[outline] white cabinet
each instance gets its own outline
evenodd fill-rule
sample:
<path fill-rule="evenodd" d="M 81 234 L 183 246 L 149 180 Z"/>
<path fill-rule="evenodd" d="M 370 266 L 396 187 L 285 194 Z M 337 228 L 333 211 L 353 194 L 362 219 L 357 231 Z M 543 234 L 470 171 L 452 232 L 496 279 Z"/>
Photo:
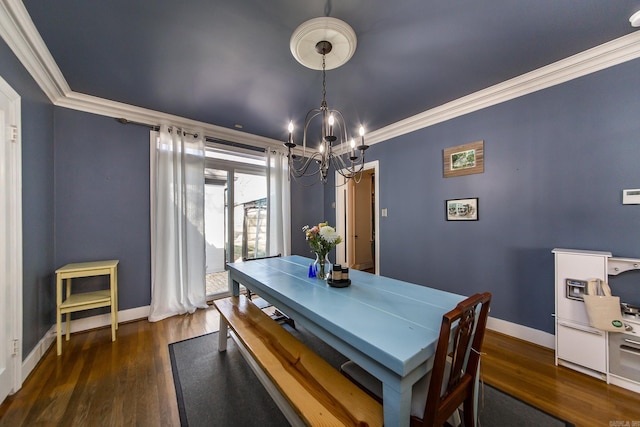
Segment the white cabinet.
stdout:
<path fill-rule="evenodd" d="M 640 269 L 640 259 L 612 258 L 611 252 L 604 252 L 562 249 L 557 248 L 552 251 L 555 257 L 555 272 L 556 364 L 568 367 L 636 392 L 640 392 L 640 318 L 623 316 L 627 329 L 624 333 L 616 332 L 608 333 L 591 327 L 582 297 L 587 280 L 596 278 L 607 281 L 609 275 L 616 275 L 627 271 Z"/>
<path fill-rule="evenodd" d="M 556 325 L 556 363 L 578 370 L 601 379 L 606 379 L 607 367 L 607 337 L 606 333 L 597 329 L 590 327 L 586 309 L 581 298 L 581 285 L 590 279 L 598 278 L 605 281 L 607 277 L 607 259 L 613 255 L 609 252 L 603 252 L 560 249 L 554 249 L 555 261 L 555 277 L 556 305 L 555 309 Z"/>

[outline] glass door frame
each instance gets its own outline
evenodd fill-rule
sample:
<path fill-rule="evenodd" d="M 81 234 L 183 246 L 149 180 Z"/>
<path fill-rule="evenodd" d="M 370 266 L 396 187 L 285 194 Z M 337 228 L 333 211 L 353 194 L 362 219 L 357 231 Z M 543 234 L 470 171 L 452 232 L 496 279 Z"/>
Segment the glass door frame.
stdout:
<path fill-rule="evenodd" d="M 234 216 L 235 198 L 235 179 L 236 174 L 250 174 L 259 175 L 267 177 L 267 169 L 265 157 L 263 153 L 247 153 L 243 151 L 240 156 L 245 156 L 249 159 L 253 158 L 254 161 L 263 161 L 265 165 L 246 163 L 230 160 L 207 157 L 205 161 L 205 169 L 213 169 L 227 172 L 227 184 L 225 206 L 225 232 L 226 236 L 224 256 L 225 260 L 225 270 L 227 270 L 226 263 L 231 262 L 236 258 L 234 246 L 234 240 L 235 220 Z M 218 293 L 211 295 L 207 295 L 207 299 L 216 298 L 222 298 L 231 295 L 231 285 L 229 282 L 227 291 Z M 220 150 L 226 151 L 226 147 Z M 205 213 L 205 222 L 206 220 L 206 211 Z"/>

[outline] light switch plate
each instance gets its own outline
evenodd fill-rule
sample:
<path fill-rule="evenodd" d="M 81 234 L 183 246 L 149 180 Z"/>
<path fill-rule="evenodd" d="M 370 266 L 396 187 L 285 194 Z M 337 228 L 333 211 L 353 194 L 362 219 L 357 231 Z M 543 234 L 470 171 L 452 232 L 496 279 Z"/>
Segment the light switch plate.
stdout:
<path fill-rule="evenodd" d="M 381 211 L 382 218 L 383 217 L 387 217 L 388 215 L 387 208 L 383 208 Z"/>

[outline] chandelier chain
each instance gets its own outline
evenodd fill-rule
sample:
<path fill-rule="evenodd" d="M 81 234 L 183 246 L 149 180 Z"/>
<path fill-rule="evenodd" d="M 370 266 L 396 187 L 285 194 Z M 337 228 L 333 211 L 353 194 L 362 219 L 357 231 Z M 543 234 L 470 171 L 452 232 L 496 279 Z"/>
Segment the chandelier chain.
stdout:
<path fill-rule="evenodd" d="M 322 77 L 323 75 L 322 84 L 323 89 L 322 91 L 323 101 L 327 100 L 326 99 L 326 80 L 325 61 L 325 54 L 322 54 Z"/>

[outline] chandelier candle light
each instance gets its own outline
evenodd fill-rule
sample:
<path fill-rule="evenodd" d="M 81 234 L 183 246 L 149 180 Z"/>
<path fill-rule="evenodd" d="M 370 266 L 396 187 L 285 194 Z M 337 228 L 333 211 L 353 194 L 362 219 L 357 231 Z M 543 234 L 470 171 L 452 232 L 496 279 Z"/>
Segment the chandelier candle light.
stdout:
<path fill-rule="evenodd" d="M 333 166 L 336 171 L 345 178 L 360 181 L 364 167 L 364 155 L 367 148 L 364 139 L 364 126 L 359 127 L 359 146 L 350 138 L 344 117 L 339 110 L 329 108 L 326 99 L 326 70 L 339 67 L 348 61 L 355 51 L 356 41 L 355 33 L 349 25 L 339 19 L 327 17 L 313 19 L 300 25 L 292 35 L 290 45 L 293 56 L 302 64 L 316 70 L 318 62 L 309 55 L 311 45 L 322 58 L 322 97 L 320 108 L 312 109 L 306 114 L 302 142 L 302 156 L 295 155 L 293 150 L 297 145 L 293 139 L 294 124 L 290 122 L 288 128 L 289 133 L 288 141 L 284 144 L 288 151 L 288 163 L 290 175 L 295 178 L 320 174 L 320 179 L 323 184 L 327 182 L 329 168 Z M 308 131 L 313 122 L 320 120 L 320 138 L 317 152 L 307 148 Z M 333 51 L 334 55 L 328 56 Z"/>

